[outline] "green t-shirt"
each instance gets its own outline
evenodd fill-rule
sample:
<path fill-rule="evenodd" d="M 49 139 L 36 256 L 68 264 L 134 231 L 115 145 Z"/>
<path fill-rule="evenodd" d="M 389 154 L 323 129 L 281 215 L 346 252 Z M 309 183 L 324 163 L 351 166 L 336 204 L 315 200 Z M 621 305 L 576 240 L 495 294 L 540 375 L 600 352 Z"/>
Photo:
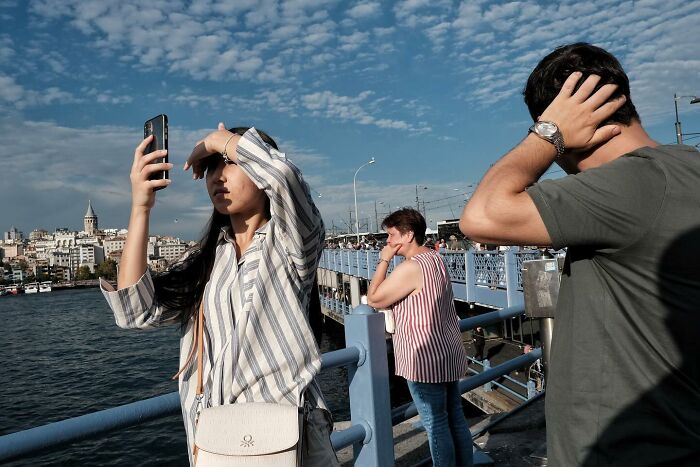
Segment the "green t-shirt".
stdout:
<path fill-rule="evenodd" d="M 700 465 L 700 153 L 690 146 L 669 145 L 637 150 L 600 167 L 556 180 L 544 180 L 528 189 L 556 248 L 568 247 L 555 319 L 546 406 L 549 466 L 591 466 Z"/>

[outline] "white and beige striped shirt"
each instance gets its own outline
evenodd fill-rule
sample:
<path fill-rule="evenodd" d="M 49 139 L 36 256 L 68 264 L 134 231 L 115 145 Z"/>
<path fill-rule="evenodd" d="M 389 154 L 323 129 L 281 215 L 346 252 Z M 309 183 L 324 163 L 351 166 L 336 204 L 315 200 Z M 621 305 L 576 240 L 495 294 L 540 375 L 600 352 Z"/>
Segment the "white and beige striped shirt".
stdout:
<path fill-rule="evenodd" d="M 204 294 L 205 331 L 204 344 L 204 379 L 205 407 L 239 402 L 273 402 L 293 405 L 298 403 L 301 391 L 308 387 L 307 399 L 313 407 L 326 407 L 315 377 L 320 370 L 320 355 L 308 322 L 308 307 L 311 289 L 325 234 L 320 214 L 299 171 L 284 155 L 264 143 L 255 129 L 251 127 L 240 140 L 237 148 L 238 164 L 260 189 L 264 190 L 270 200 L 271 220 L 255 233 L 253 242 L 240 258 L 236 257 L 234 240 L 224 228 L 216 248 L 215 264 Z M 101 281 L 102 289 L 120 327 L 146 329 L 178 322 L 179 310 L 169 310 L 157 304 L 149 270 L 133 286 L 115 291 L 107 282 Z M 196 359 L 192 359 L 188 368 L 179 375 L 179 390 L 189 449 L 192 453 L 196 383 Z M 191 320 L 180 342 L 180 366 L 185 364 L 193 342 L 194 325 Z"/>

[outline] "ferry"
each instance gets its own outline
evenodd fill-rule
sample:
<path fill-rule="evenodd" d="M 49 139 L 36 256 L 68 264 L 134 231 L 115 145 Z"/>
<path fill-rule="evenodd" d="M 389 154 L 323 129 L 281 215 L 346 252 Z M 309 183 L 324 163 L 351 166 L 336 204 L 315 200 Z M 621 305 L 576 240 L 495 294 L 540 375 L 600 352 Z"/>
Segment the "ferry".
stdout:
<path fill-rule="evenodd" d="M 39 284 L 39 292 L 42 293 L 47 292 L 51 292 L 52 290 L 52 282 L 50 281 L 44 281 Z"/>
<path fill-rule="evenodd" d="M 26 294 L 31 294 L 38 293 L 38 289 L 39 285 L 37 282 L 27 283 L 24 290 Z"/>

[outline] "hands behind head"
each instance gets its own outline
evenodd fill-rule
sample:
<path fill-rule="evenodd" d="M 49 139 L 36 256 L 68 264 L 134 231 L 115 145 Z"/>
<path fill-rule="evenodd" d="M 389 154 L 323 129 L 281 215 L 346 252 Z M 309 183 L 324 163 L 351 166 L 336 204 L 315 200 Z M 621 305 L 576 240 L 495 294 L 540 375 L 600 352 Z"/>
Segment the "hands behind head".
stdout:
<path fill-rule="evenodd" d="M 555 123 L 562 134 L 566 149 L 587 149 L 603 143 L 620 133 L 620 128 L 616 125 L 608 125 L 598 128 L 601 123 L 612 116 L 625 103 L 625 95 L 609 100 L 616 90 L 618 85 L 610 84 L 603 85 L 598 91 L 593 92 L 601 77 L 596 75 L 590 75 L 581 85 L 578 90 L 574 92 L 576 85 L 582 76 L 581 72 L 574 72 L 565 81 L 559 93 L 538 119 L 542 121 L 550 121 Z"/>
<path fill-rule="evenodd" d="M 228 158 L 235 161 L 236 147 L 240 138 L 240 135 L 228 131 L 222 122 L 220 122 L 216 131 L 209 134 L 202 140 L 198 141 L 183 168 L 186 172 L 191 166 L 193 170 L 193 179 L 200 179 L 204 177 L 204 169 L 202 160 L 216 153 L 227 154 Z"/>

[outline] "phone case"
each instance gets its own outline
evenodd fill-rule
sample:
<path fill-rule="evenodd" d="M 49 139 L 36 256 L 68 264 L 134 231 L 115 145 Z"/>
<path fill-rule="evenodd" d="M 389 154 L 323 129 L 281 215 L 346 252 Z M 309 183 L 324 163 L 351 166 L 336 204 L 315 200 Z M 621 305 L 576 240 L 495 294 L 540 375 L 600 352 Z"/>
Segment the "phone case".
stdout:
<path fill-rule="evenodd" d="M 144 152 L 144 155 L 157 150 L 168 149 L 168 120 L 167 115 L 162 114 L 148 120 L 144 124 L 144 138 L 152 134 L 155 136 Z M 166 171 L 156 172 L 149 177 L 149 180 L 154 180 L 167 179 L 169 174 L 167 170 Z M 168 162 L 168 154 L 163 158 L 156 159 L 153 163 Z M 165 187 L 159 187 L 154 190 L 158 190 Z"/>

